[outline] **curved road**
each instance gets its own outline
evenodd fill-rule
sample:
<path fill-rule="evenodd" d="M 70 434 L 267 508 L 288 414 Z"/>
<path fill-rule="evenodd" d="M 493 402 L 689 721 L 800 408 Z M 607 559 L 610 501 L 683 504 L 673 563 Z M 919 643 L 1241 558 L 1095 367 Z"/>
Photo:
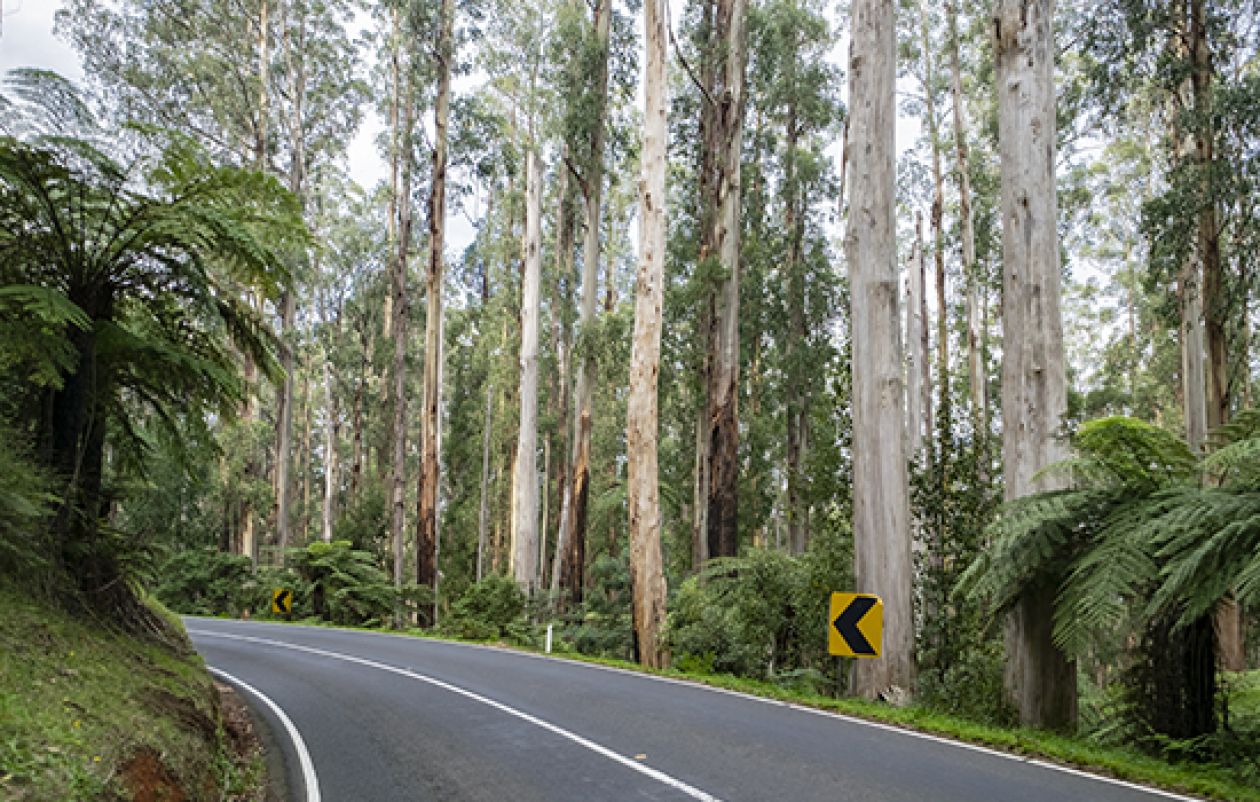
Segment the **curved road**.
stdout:
<path fill-rule="evenodd" d="M 1014 800 L 1018 802 L 1131 802 L 1185 798 L 926 736 L 686 683 L 492 648 L 371 633 L 285 625 L 187 618 L 189 633 L 208 664 L 264 695 L 285 714 L 309 751 L 322 802 L 503 801 L 683 800 L 687 799 L 888 802 Z M 289 775 L 302 777 L 289 731 L 256 695 L 244 693 L 284 746 Z M 318 798 L 301 794 L 302 780 L 293 779 L 294 801 Z"/>

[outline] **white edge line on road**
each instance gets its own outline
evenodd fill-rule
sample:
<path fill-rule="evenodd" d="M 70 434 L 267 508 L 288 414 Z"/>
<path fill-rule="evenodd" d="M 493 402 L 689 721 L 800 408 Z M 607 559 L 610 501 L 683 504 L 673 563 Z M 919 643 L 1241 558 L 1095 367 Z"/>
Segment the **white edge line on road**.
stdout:
<path fill-rule="evenodd" d="M 321 802 L 321 794 L 313 762 L 302 736 L 294 724 L 281 708 L 262 692 L 240 679 L 218 668 L 208 666 L 209 671 L 232 685 L 248 692 L 263 702 L 280 721 L 284 727 L 297 752 L 306 792 L 306 802 Z"/>
<path fill-rule="evenodd" d="M 662 676 L 551 655 L 545 655 L 493 645 L 469 643 L 435 638 L 417 638 L 401 633 L 379 632 L 345 629 L 335 630 L 368 635 L 381 635 L 421 642 L 433 642 L 516 655 L 539 660 L 558 661 L 575 666 L 621 674 L 626 676 L 703 690 L 735 697 L 772 706 L 787 708 L 826 718 L 838 719 L 855 724 L 988 755 L 1049 770 L 1143 792 L 1178 802 L 1203 802 L 1203 797 L 1195 797 L 1022 755 L 895 725 L 779 700 L 765 698 L 741 692 L 713 686 L 692 680 Z M 256 626 L 292 627 L 287 624 L 269 624 L 265 622 L 249 622 Z M 327 631 L 328 627 L 309 627 L 317 631 Z M 219 633 L 200 631 L 208 635 L 218 635 Z"/>
<path fill-rule="evenodd" d="M 189 634 L 251 642 L 298 651 L 360 665 L 395 674 L 434 686 L 488 706 L 541 728 L 679 791 L 700 802 L 721 802 L 718 798 L 667 774 L 623 755 L 573 732 L 505 704 L 468 690 L 410 670 L 347 654 L 268 639 L 203 630 L 188 629 Z M 258 694 L 285 721 L 296 741 L 300 743 L 300 737 L 281 711 L 265 697 Z M 242 682 L 241 686 L 259 693 Z M 318 802 L 318 791 L 311 801 Z"/>

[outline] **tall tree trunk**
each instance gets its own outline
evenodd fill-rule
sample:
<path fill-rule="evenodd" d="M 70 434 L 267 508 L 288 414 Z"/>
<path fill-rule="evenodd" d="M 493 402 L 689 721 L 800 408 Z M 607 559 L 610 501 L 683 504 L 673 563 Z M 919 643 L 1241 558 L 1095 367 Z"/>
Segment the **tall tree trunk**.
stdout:
<path fill-rule="evenodd" d="M 969 159 L 968 132 L 964 115 L 961 76 L 961 66 L 957 3 L 951 0 L 946 5 L 948 18 L 950 49 L 951 87 L 956 168 L 959 196 L 959 216 L 963 274 L 967 290 L 967 341 L 969 392 L 973 418 L 981 432 L 987 431 L 987 395 L 985 370 L 982 357 L 982 317 L 980 307 L 981 278 L 977 266 Z"/>
<path fill-rule="evenodd" d="M 332 541 L 338 464 L 337 459 L 338 434 L 339 430 L 338 411 L 331 372 L 328 358 L 326 354 L 322 366 L 327 415 L 325 431 L 325 468 L 321 534 L 322 540 L 327 543 Z"/>
<path fill-rule="evenodd" d="M 308 370 L 302 373 L 302 414 L 303 424 L 299 458 L 302 507 L 302 514 L 300 520 L 300 537 L 304 543 L 309 536 L 311 520 L 311 499 L 312 477 L 310 468 L 312 463 L 312 445 L 313 405 L 311 395 L 311 377 Z"/>
<path fill-rule="evenodd" d="M 440 32 L 436 50 L 438 74 L 434 119 L 434 143 L 429 204 L 429 258 L 426 276 L 427 306 L 424 364 L 424 404 L 421 432 L 421 469 L 418 481 L 417 566 L 417 584 L 437 590 L 438 494 L 441 458 L 439 447 L 441 382 L 443 343 L 440 335 L 444 312 L 442 299 L 446 206 L 447 139 L 453 47 L 453 0 L 440 0 Z M 436 600 L 427 612 L 428 623 L 433 624 L 436 605 Z"/>
<path fill-rule="evenodd" d="M 855 672 L 857 694 L 872 699 L 894 687 L 911 692 L 915 682 L 911 542 L 905 445 L 904 386 L 894 216 L 895 164 L 895 4 L 889 0 L 855 0 L 852 7 L 849 142 L 854 152 L 863 155 L 852 162 L 851 197 L 845 242 L 851 289 L 855 578 L 858 591 L 880 595 L 885 606 L 883 655 L 879 658 L 858 661 Z"/>
<path fill-rule="evenodd" d="M 1196 125 L 1193 137 L 1194 157 L 1200 194 L 1196 234 L 1196 251 L 1201 264 L 1201 304 L 1203 345 L 1206 352 L 1204 405 L 1206 430 L 1211 432 L 1228 422 L 1230 414 L 1229 360 L 1226 331 L 1228 316 L 1224 285 L 1224 274 L 1220 250 L 1218 216 L 1212 172 L 1215 168 L 1215 132 L 1213 124 L 1213 88 L 1214 70 L 1209 42 L 1206 0 L 1191 0 L 1189 24 L 1193 115 Z M 1221 668 L 1233 671 L 1245 671 L 1244 625 L 1241 608 L 1232 596 L 1226 596 L 1215 611 L 1216 641 Z"/>
<path fill-rule="evenodd" d="M 992 19 L 998 87 L 1002 210 L 1002 247 L 1004 271 L 1002 412 L 1006 499 L 1011 500 L 1056 487 L 1054 478 L 1033 478 L 1043 468 L 1068 456 L 1058 431 L 1066 410 L 1066 385 L 1060 304 L 1060 279 L 1055 170 L 1055 93 L 1053 79 L 1053 0 L 997 0 Z M 1076 666 L 1051 641 L 1051 626 L 1057 582 L 1048 579 L 1026 590 L 1017 600 L 1005 623 L 1006 660 L 1005 687 L 1024 725 L 1069 730 L 1076 721 Z"/>
<path fill-rule="evenodd" d="M 281 342 L 279 350 L 279 360 L 283 377 L 277 391 L 277 418 L 275 432 L 275 459 L 273 481 L 273 490 L 275 502 L 274 513 L 276 544 L 282 557 L 290 541 L 290 478 L 292 439 L 294 348 L 291 342 L 296 311 L 295 289 L 289 288 L 282 292 Z"/>
<path fill-rule="evenodd" d="M 608 51 L 611 14 L 611 0 L 597 0 L 594 8 L 593 31 L 599 54 L 591 81 L 594 102 L 592 131 L 582 184 L 585 216 L 582 263 L 582 296 L 578 330 L 581 345 L 575 393 L 575 423 L 571 479 L 566 488 L 567 526 L 563 526 L 556 551 L 563 554 L 559 579 L 574 605 L 582 602 L 589 501 L 591 437 L 593 430 L 593 385 L 597 369 L 594 350 L 590 341 L 597 314 L 597 288 L 601 255 L 600 228 L 602 213 L 603 166 L 605 146 L 605 123 L 608 88 Z"/>
<path fill-rule="evenodd" d="M 290 539 L 289 526 L 290 490 L 294 360 L 293 335 L 296 310 L 296 287 L 288 286 L 283 290 L 280 303 L 282 308 L 280 358 L 280 365 L 284 375 L 281 386 L 277 389 L 276 454 L 274 480 L 276 540 L 282 559 Z M 290 112 L 288 121 L 290 153 L 289 188 L 304 206 L 306 167 L 304 104 L 306 85 L 305 59 L 294 57 L 292 22 L 286 12 L 282 38 L 286 66 L 289 77 Z M 305 16 L 301 14 L 295 24 L 299 49 L 305 45 Z"/>
<path fill-rule="evenodd" d="M 784 200 L 785 209 L 784 226 L 787 234 L 786 273 L 787 278 L 788 336 L 785 346 L 785 358 L 791 391 L 787 397 L 786 444 L 787 482 L 787 523 L 789 547 L 792 554 L 804 554 L 809 541 L 808 504 L 805 495 L 808 479 L 805 469 L 807 455 L 810 412 L 810 372 L 815 368 L 807 363 L 807 348 L 809 333 L 806 323 L 806 271 L 803 251 L 805 227 L 804 195 L 798 177 L 796 152 L 800 133 L 796 102 L 794 97 L 789 103 L 786 122 Z M 796 81 L 793 74 L 788 80 Z"/>
<path fill-rule="evenodd" d="M 630 536 L 630 560 L 634 629 L 640 663 L 652 667 L 664 667 L 670 659 L 662 632 L 666 615 L 666 590 L 660 542 L 661 515 L 659 501 L 657 440 L 658 424 L 658 385 L 663 299 L 663 275 L 666 227 L 665 212 L 666 109 L 666 38 L 663 0 L 645 0 L 646 62 L 645 110 L 640 191 L 640 261 L 636 283 L 635 325 L 632 348 L 627 416 L 628 500 Z"/>
<path fill-rule="evenodd" d="M 695 448 L 696 453 L 693 478 L 693 570 L 698 572 L 710 555 L 708 526 L 711 459 L 711 447 L 708 422 L 708 397 L 714 339 L 712 289 L 707 288 L 698 313 L 697 331 L 703 350 L 698 368 L 702 379 L 701 396 L 697 401 L 696 413 Z M 712 238 L 717 211 L 715 181 L 716 150 L 712 145 L 716 120 L 716 108 L 707 97 L 702 99 L 698 123 L 697 186 L 700 238 L 697 271 L 702 281 L 709 281 L 706 274 L 707 264 L 714 257 L 715 245 Z M 718 59 L 712 55 L 718 41 L 714 30 L 717 0 L 704 0 L 697 37 L 702 44 L 704 56 L 700 66 L 700 83 L 707 93 L 715 86 Z"/>
<path fill-rule="evenodd" d="M 482 463 L 480 489 L 480 499 L 476 572 L 476 579 L 479 583 L 484 577 L 485 554 L 488 542 L 490 503 L 490 469 L 491 437 L 493 422 L 493 384 L 487 381 L 482 443 Z"/>
<path fill-rule="evenodd" d="M 716 258 L 722 272 L 710 295 L 712 336 L 707 379 L 706 419 L 709 465 L 707 532 L 710 557 L 735 556 L 738 551 L 738 426 L 739 324 L 741 173 L 743 117 L 745 108 L 746 22 L 747 0 L 717 0 L 714 18 L 715 57 L 719 58 L 707 107 L 712 119 L 703 146 L 713 154 L 711 188 L 715 212 L 701 253 Z"/>
<path fill-rule="evenodd" d="M 512 527 L 514 578 L 523 591 L 531 596 L 535 588 L 538 535 L 537 398 L 538 390 L 538 339 L 541 268 L 541 191 L 542 171 L 536 145 L 531 144 L 526 155 L 526 222 L 523 245 L 524 265 L 521 308 L 520 393 L 520 418 L 515 476 Z"/>
<path fill-rule="evenodd" d="M 943 215 L 944 209 L 944 185 L 938 116 L 936 108 L 936 78 L 928 14 L 919 2 L 920 26 L 924 65 L 924 81 L 925 113 L 930 147 L 933 190 L 930 212 L 937 314 L 937 332 L 936 375 L 938 408 L 942 413 L 949 408 L 948 319 L 944 249 Z"/>
<path fill-rule="evenodd" d="M 930 422 L 924 419 L 923 393 L 927 391 L 923 367 L 928 355 L 924 343 L 926 321 L 923 315 L 925 286 L 924 263 L 921 214 L 916 213 L 915 239 L 908 268 L 907 291 L 906 330 L 907 418 L 909 459 L 916 460 L 923 447 L 925 436 L 930 430 Z"/>
<path fill-rule="evenodd" d="M 256 169 L 260 171 L 268 171 L 268 147 L 267 126 L 269 111 L 270 24 L 269 15 L 270 7 L 269 0 L 261 0 L 259 8 L 257 49 L 258 55 L 257 65 L 259 84 L 258 105 L 253 157 Z M 240 518 L 240 551 L 256 564 L 258 556 L 256 532 L 256 518 L 252 503 L 247 499 L 241 503 Z M 249 430 L 257 416 L 256 384 L 257 368 L 252 358 L 246 354 L 244 367 L 247 397 L 243 404 L 241 417 L 244 426 Z M 251 479 L 259 470 L 255 456 L 248 455 L 244 470 L 247 481 Z"/>
<path fill-rule="evenodd" d="M 360 358 L 360 366 L 353 400 L 352 419 L 352 448 L 349 495 L 351 500 L 357 502 L 362 483 L 363 460 L 364 404 L 368 380 L 369 358 L 369 345 L 366 341 L 368 336 L 365 330 L 362 343 L 363 349 Z"/>
<path fill-rule="evenodd" d="M 574 248 L 575 228 L 574 197 L 571 191 L 567 172 L 562 172 L 559 181 L 556 242 L 557 268 L 552 288 L 551 304 L 553 309 L 551 336 L 553 350 L 556 354 L 557 370 L 549 378 L 549 395 L 554 401 L 558 415 L 557 438 L 557 457 L 554 461 L 554 468 L 558 518 L 556 529 L 557 535 L 550 575 L 549 596 L 553 602 L 558 598 L 572 500 L 569 490 L 570 464 L 568 460 L 571 425 L 570 376 L 571 328 L 566 312 L 571 306 L 572 298 L 567 289 L 574 272 Z M 544 497 L 542 541 L 546 542 L 546 533 L 550 530 L 548 492 Z M 545 453 L 545 475 L 550 486 L 553 465 Z M 544 572 L 546 548 L 540 548 L 540 582 Z"/>
<path fill-rule="evenodd" d="M 1178 282 L 1178 290 L 1180 310 L 1180 332 L 1182 375 L 1182 396 L 1187 442 L 1195 453 L 1202 453 L 1205 446 L 1208 428 L 1207 413 L 1203 323 L 1203 306 L 1198 265 L 1192 254 L 1185 260 Z"/>
<path fill-rule="evenodd" d="M 708 473 L 709 468 L 707 430 L 707 409 L 703 399 L 697 404 L 695 430 L 695 454 L 693 478 L 692 571 L 698 573 L 710 556 L 707 529 L 708 506 L 707 502 L 709 482 Z M 704 368 L 701 375 L 707 375 L 707 359 Z M 701 313 L 707 319 L 707 307 Z M 707 324 L 702 326 L 702 331 L 708 331 Z"/>
<path fill-rule="evenodd" d="M 391 403 L 392 419 L 390 442 L 391 446 L 390 482 L 391 538 L 394 559 L 393 576 L 396 589 L 401 589 L 404 579 L 405 483 L 406 453 L 406 359 L 409 306 L 407 283 L 407 267 L 410 248 L 412 219 L 410 203 L 412 170 L 410 152 L 403 153 L 402 146 L 411 141 L 414 116 L 414 103 L 410 102 L 410 80 L 400 77 L 402 52 L 395 50 L 395 79 L 392 115 L 397 123 L 401 106 L 401 127 L 392 132 L 392 170 L 397 177 L 397 190 L 390 199 L 394 214 L 394 239 L 392 243 L 390 333 L 393 340 Z M 400 48 L 398 14 L 394 13 L 395 48 Z"/>

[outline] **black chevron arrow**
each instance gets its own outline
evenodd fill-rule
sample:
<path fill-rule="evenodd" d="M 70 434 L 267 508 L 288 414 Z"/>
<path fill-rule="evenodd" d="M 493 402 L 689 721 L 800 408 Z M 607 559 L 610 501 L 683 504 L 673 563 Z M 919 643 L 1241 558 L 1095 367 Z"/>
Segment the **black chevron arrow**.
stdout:
<path fill-rule="evenodd" d="M 288 612 L 290 608 L 290 599 L 291 591 L 285 590 L 277 595 L 276 600 L 276 606 L 283 612 Z"/>
<path fill-rule="evenodd" d="M 853 599 L 849 604 L 832 623 L 839 634 L 846 642 L 853 653 L 859 655 L 875 656 L 877 652 L 858 628 L 858 624 L 877 601 L 874 597 L 859 597 Z"/>

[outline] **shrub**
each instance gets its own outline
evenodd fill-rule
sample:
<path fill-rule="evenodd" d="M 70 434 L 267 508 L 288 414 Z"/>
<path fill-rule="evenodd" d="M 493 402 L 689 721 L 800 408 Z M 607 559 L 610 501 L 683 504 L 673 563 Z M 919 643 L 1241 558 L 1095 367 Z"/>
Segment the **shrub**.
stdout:
<path fill-rule="evenodd" d="M 830 592 L 848 587 L 847 550 L 838 534 L 818 537 L 805 555 L 795 556 L 770 549 L 750 549 L 742 557 L 711 561 L 700 575 L 685 580 L 674 598 L 670 618 L 671 645 L 676 660 L 716 671 L 757 678 L 782 678 L 787 682 L 821 687 L 827 685 L 835 664 L 825 653 L 826 615 Z"/>
<path fill-rule="evenodd" d="M 389 578 L 378 566 L 370 552 L 354 549 L 349 541 L 313 542 L 304 549 L 289 550 L 289 563 L 299 578 L 309 584 L 309 601 L 311 614 L 336 624 L 359 626 L 381 625 L 393 616 L 399 597 Z"/>
<path fill-rule="evenodd" d="M 440 631 L 456 637 L 481 640 L 487 640 L 509 636 L 514 624 L 521 623 L 526 601 L 524 595 L 513 580 L 504 576 L 491 575 L 470 586 L 452 606 L 450 614 L 441 622 Z"/>
<path fill-rule="evenodd" d="M 178 552 L 170 558 L 159 572 L 154 594 L 161 602 L 176 612 L 195 615 L 225 615 L 236 616 L 253 606 L 252 581 L 252 565 L 249 557 L 221 552 L 212 547 Z"/>

